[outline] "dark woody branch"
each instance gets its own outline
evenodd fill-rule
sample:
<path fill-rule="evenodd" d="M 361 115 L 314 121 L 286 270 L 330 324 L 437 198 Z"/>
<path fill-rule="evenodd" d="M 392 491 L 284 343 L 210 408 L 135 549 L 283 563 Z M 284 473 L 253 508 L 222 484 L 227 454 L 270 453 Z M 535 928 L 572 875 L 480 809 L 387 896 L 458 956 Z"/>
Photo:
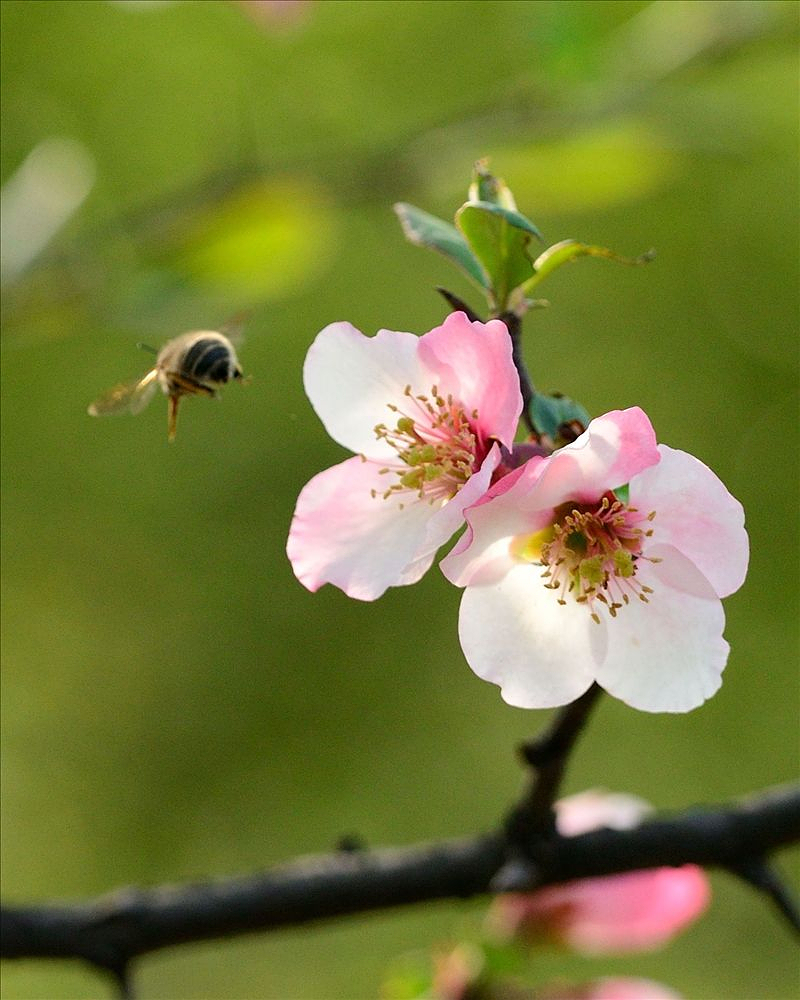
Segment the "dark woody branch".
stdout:
<path fill-rule="evenodd" d="M 508 858 L 509 844 L 505 832 L 408 848 L 345 852 L 305 858 L 258 875 L 201 884 L 125 890 L 85 903 L 3 908 L 2 955 L 7 958 L 81 958 L 122 978 L 131 959 L 146 953 L 183 943 L 301 924 L 336 917 L 440 899 L 466 898 L 490 892 L 493 880 Z M 657 818 L 629 831 L 601 830 L 569 838 L 554 835 L 524 844 L 529 862 L 518 885 L 506 884 L 503 889 L 530 889 L 572 880 L 652 867 L 690 863 L 724 868 L 742 873 L 779 848 L 800 840 L 800 787 L 784 787 L 759 794 L 736 805 L 691 810 L 668 818 Z M 790 918 L 790 904 L 780 908 Z"/>
<path fill-rule="evenodd" d="M 522 419 L 530 432 L 535 432 L 531 411 L 531 405 L 533 401 L 535 392 L 534 386 L 523 357 L 522 348 L 522 326 L 520 317 L 513 312 L 506 312 L 499 317 L 507 326 L 512 342 L 513 360 L 520 379 L 520 389 L 523 403 L 522 412 Z"/>
<path fill-rule="evenodd" d="M 520 754 L 525 763 L 532 768 L 534 775 L 529 792 L 507 818 L 506 827 L 510 842 L 523 843 L 527 840 L 537 840 L 555 832 L 555 817 L 553 805 L 558 797 L 570 755 L 603 691 L 595 682 L 578 699 L 559 710 L 544 733 L 520 746 Z"/>

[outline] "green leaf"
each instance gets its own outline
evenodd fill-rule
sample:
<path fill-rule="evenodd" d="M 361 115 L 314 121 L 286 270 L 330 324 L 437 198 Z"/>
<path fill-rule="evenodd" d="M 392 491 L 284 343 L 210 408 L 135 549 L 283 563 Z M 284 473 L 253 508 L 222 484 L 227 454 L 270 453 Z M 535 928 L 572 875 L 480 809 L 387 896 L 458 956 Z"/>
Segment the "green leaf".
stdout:
<path fill-rule="evenodd" d="M 472 251 L 489 277 L 495 305 L 501 312 L 504 308 L 510 291 L 532 277 L 533 263 L 526 249 L 532 236 L 542 239 L 538 229 L 520 213 L 489 202 L 468 202 L 460 208 L 456 215 L 456 222 Z"/>
<path fill-rule="evenodd" d="M 601 257 L 631 266 L 638 266 L 649 262 L 654 258 L 655 252 L 651 250 L 635 258 L 624 257 L 605 247 L 590 245 L 573 240 L 564 240 L 546 249 L 533 263 L 534 275 L 522 283 L 519 290 L 522 295 L 527 295 L 546 277 L 560 266 L 583 256 Z"/>
<path fill-rule="evenodd" d="M 455 226 L 407 203 L 398 203 L 393 205 L 406 237 L 413 244 L 433 249 L 449 259 L 485 292 L 490 288 L 489 278 L 462 235 Z"/>
<path fill-rule="evenodd" d="M 562 425 L 576 421 L 584 428 L 590 423 L 590 417 L 587 411 L 578 403 L 566 396 L 556 393 L 548 395 L 537 392 L 531 404 L 530 413 L 533 424 L 539 434 L 545 434 L 553 441 L 557 443 L 560 436 L 559 429 Z"/>
<path fill-rule="evenodd" d="M 468 193 L 468 202 L 485 202 L 497 205 L 509 210 L 516 211 L 517 207 L 512 193 L 503 180 L 495 177 L 488 171 L 488 159 L 481 159 L 474 164 L 473 177 Z"/>

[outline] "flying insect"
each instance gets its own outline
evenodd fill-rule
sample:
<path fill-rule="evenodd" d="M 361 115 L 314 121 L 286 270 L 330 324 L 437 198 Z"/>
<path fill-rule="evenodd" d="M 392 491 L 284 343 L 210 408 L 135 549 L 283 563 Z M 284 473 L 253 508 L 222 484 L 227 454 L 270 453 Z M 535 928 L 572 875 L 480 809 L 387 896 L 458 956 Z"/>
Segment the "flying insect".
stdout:
<path fill-rule="evenodd" d="M 241 380 L 243 375 L 233 344 L 227 336 L 217 331 L 190 331 L 170 340 L 157 353 L 155 366 L 140 379 L 115 386 L 89 405 L 88 414 L 95 416 L 124 412 L 138 414 L 147 406 L 159 385 L 168 399 L 168 439 L 173 442 L 176 432 L 178 406 L 183 395 L 201 395 L 216 397 L 220 388 L 231 380 Z"/>

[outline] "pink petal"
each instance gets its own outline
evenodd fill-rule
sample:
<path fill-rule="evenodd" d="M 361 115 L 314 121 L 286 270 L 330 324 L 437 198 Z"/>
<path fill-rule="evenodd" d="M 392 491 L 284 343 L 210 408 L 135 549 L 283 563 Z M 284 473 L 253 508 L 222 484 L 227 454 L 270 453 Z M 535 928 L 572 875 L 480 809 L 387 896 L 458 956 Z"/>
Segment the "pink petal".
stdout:
<path fill-rule="evenodd" d="M 577 440 L 546 459 L 534 458 L 498 482 L 478 504 L 466 512 L 468 531 L 440 566 L 446 577 L 457 586 L 494 583 L 515 564 L 508 547 L 513 538 L 540 530 L 552 522 L 553 509 L 568 501 L 596 502 L 608 491 L 626 483 L 637 473 L 658 462 L 660 458 L 652 426 L 641 409 L 632 408 L 622 411 L 614 411 L 592 421 L 587 429 Z"/>
<path fill-rule="evenodd" d="M 691 864 L 678 868 L 661 868 L 624 873 L 619 875 L 581 880 L 545 888 L 522 897 L 519 932 L 530 937 L 541 936 L 553 937 L 582 954 L 628 953 L 653 950 L 662 946 L 704 912 L 710 900 L 709 882 L 702 869 Z"/>
<path fill-rule="evenodd" d="M 647 555 L 663 559 L 661 563 L 651 564 L 640 558 L 637 564 L 637 579 L 653 589 L 647 604 L 633 598 L 608 625 L 607 655 L 597 671 L 597 680 L 609 693 L 635 708 L 652 712 L 686 712 L 700 705 L 718 690 L 730 647 L 722 636 L 725 620 L 721 603 L 710 583 L 685 556 L 672 546 L 658 545 L 647 549 Z"/>
<path fill-rule="evenodd" d="M 350 450 L 380 460 L 394 454 L 386 443 L 377 439 L 374 430 L 376 424 L 396 422 L 396 416 L 388 407 L 388 403 L 402 407 L 405 401 L 404 390 L 409 383 L 418 391 L 429 391 L 430 376 L 421 366 L 418 356 L 419 338 L 409 333 L 382 330 L 375 337 L 366 337 L 348 322 L 332 323 L 319 333 L 309 349 L 304 366 L 304 385 L 310 401 L 331 437 Z"/>
<path fill-rule="evenodd" d="M 563 606 L 559 605 L 553 592 L 544 588 L 540 568 L 526 562 L 514 566 L 498 583 L 467 588 L 462 598 L 459 621 L 459 636 L 467 662 L 478 676 L 500 686 L 503 699 L 509 704 L 522 708 L 547 708 L 569 703 L 581 695 L 593 682 L 596 665 L 605 653 L 606 627 L 592 622 L 585 608 L 573 602 Z"/>
<path fill-rule="evenodd" d="M 653 542 L 672 545 L 692 561 L 710 582 L 719 597 L 724 597 L 738 590 L 744 581 L 748 566 L 749 548 L 742 505 L 728 491 L 713 471 L 692 455 L 660 445 L 661 461 L 630 480 L 630 502 L 644 512 L 657 511 L 653 524 Z"/>
<path fill-rule="evenodd" d="M 659 868 L 575 881 L 526 893 L 497 896 L 490 911 L 489 923 L 502 937 L 535 943 L 543 938 L 554 939 L 584 954 L 625 953 L 658 948 L 705 911 L 710 898 L 710 886 L 704 871 L 693 864 L 677 868 Z M 602 827 L 626 829 L 636 826 L 651 809 L 648 803 L 634 796 L 590 790 L 558 801 L 556 807 L 558 832 L 565 836 L 572 836 Z"/>
<path fill-rule="evenodd" d="M 335 584 L 351 597 L 367 601 L 377 599 L 389 586 L 414 582 L 429 568 L 437 549 L 427 544 L 431 507 L 425 503 L 411 502 L 400 508 L 400 501 L 371 496 L 372 488 L 381 493 L 387 488 L 387 477 L 379 475 L 381 465 L 354 457 L 315 476 L 304 488 L 299 496 L 287 543 L 287 553 L 297 577 L 309 590 L 315 591 L 325 583 Z"/>
<path fill-rule="evenodd" d="M 644 412 L 638 406 L 624 410 L 613 411 L 591 421 L 587 430 L 572 443 L 556 452 L 542 468 L 534 490 L 526 503 L 528 509 L 554 508 L 567 501 L 594 502 L 606 492 L 629 482 L 633 476 L 658 463 L 660 458 L 652 425 Z"/>
<path fill-rule="evenodd" d="M 477 409 L 479 415 L 477 425 L 483 440 L 493 436 L 511 448 L 522 407 L 518 373 L 512 359 L 512 344 L 506 325 L 497 319 L 488 323 L 470 322 L 462 311 L 449 315 L 443 324 L 423 336 L 420 341 L 420 359 L 428 368 L 442 395 L 450 394 L 462 403 L 467 413 Z"/>
<path fill-rule="evenodd" d="M 510 550 L 511 541 L 518 535 L 528 534 L 541 529 L 551 522 L 552 509 L 530 513 L 523 510 L 523 506 L 530 495 L 543 467 L 550 460 L 541 458 L 534 458 L 498 481 L 472 506 L 465 511 L 467 529 L 451 552 L 441 561 L 440 568 L 448 580 L 457 586 L 482 585 L 496 583 L 519 562 Z"/>

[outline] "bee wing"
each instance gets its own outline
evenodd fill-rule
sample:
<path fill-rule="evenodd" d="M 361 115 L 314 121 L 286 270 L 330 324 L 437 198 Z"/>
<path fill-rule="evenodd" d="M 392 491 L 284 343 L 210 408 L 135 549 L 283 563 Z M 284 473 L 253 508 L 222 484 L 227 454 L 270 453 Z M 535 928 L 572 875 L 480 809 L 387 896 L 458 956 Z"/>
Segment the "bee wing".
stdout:
<path fill-rule="evenodd" d="M 104 393 L 89 406 L 88 413 L 93 416 L 97 416 L 122 412 L 126 410 L 134 414 L 140 413 L 150 401 L 157 386 L 157 369 L 152 369 L 142 379 L 118 385 Z"/>
<path fill-rule="evenodd" d="M 219 332 L 224 336 L 236 347 L 240 347 L 244 340 L 244 326 L 249 319 L 251 314 L 251 310 L 244 310 L 231 317 L 220 327 Z"/>

